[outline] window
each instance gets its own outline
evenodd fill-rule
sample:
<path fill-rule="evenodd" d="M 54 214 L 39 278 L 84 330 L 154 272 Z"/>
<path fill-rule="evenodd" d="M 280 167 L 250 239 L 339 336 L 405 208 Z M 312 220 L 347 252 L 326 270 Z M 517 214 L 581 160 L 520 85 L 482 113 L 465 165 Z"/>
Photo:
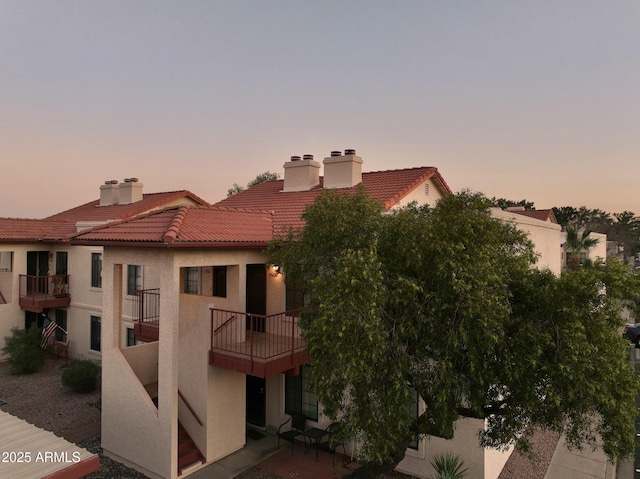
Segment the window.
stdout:
<path fill-rule="evenodd" d="M 91 253 L 91 287 L 98 288 L 102 288 L 102 253 Z"/>
<path fill-rule="evenodd" d="M 286 280 L 286 311 L 290 311 L 300 309 L 304 306 L 304 293 L 301 281 L 289 276 Z"/>
<path fill-rule="evenodd" d="M 566 264 L 569 265 L 572 263 L 572 259 L 571 259 L 573 255 L 577 255 L 578 259 L 578 264 L 583 265 L 587 259 L 587 253 L 585 252 L 576 253 L 568 252 L 566 254 Z"/>
<path fill-rule="evenodd" d="M 55 321 L 58 326 L 55 331 L 55 340 L 62 342 L 67 342 L 67 333 L 66 335 L 67 327 L 67 310 L 57 309 L 55 311 Z"/>
<path fill-rule="evenodd" d="M 91 316 L 90 333 L 90 349 L 94 351 L 101 351 L 101 318 L 96 316 Z"/>
<path fill-rule="evenodd" d="M 128 265 L 127 284 L 127 295 L 133 295 L 135 291 L 142 290 L 142 266 L 138 265 Z"/>
<path fill-rule="evenodd" d="M 214 278 L 213 285 L 213 296 L 222 297 L 226 297 L 227 293 L 227 266 L 213 266 L 213 274 Z"/>
<path fill-rule="evenodd" d="M 126 333 L 127 331 L 127 338 L 126 343 L 127 347 L 136 345 L 135 333 L 133 328 L 127 328 Z"/>
<path fill-rule="evenodd" d="M 68 252 L 56 252 L 56 260 L 55 275 L 68 275 Z"/>
<path fill-rule="evenodd" d="M 184 267 L 182 273 L 182 280 L 183 284 L 182 289 L 183 293 L 188 294 L 193 294 L 209 296 L 226 297 L 227 291 L 227 266 L 207 266 L 205 267 Z"/>
<path fill-rule="evenodd" d="M 0 251 L 0 272 L 12 272 L 13 255 L 13 251 Z"/>
<path fill-rule="evenodd" d="M 302 413 L 308 418 L 315 421 L 318 421 L 318 403 L 317 394 L 311 389 L 310 382 L 310 366 L 301 366 L 299 375 L 295 376 L 285 375 L 285 413 L 290 414 Z"/>
<path fill-rule="evenodd" d="M 183 292 L 187 294 L 200 294 L 200 267 L 185 267 L 184 270 L 184 285 Z"/>

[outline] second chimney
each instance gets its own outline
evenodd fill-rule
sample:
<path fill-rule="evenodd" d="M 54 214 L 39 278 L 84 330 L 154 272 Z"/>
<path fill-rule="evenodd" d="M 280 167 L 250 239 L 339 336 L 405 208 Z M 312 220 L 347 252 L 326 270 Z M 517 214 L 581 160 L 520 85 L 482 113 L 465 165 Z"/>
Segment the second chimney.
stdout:
<path fill-rule="evenodd" d="M 138 178 L 128 178 L 124 180 L 124 183 L 119 184 L 119 200 L 118 204 L 124 205 L 134 203 L 143 199 L 143 184 L 138 182 Z"/>
<path fill-rule="evenodd" d="M 362 182 L 362 158 L 356 155 L 356 151 L 348 148 L 342 156 L 339 151 L 332 151 L 331 156 L 324 159 L 324 173 L 323 188 L 349 188 L 357 185 Z"/>

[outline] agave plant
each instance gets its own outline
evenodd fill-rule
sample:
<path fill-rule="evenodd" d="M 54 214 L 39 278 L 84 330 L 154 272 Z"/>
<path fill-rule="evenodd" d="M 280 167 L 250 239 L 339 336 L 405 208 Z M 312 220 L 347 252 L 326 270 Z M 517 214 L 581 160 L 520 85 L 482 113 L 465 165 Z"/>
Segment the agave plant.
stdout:
<path fill-rule="evenodd" d="M 435 468 L 436 474 L 435 479 L 463 479 L 467 474 L 467 468 L 463 469 L 464 461 L 457 456 L 450 453 L 445 453 L 434 457 L 431 461 L 431 465 Z"/>

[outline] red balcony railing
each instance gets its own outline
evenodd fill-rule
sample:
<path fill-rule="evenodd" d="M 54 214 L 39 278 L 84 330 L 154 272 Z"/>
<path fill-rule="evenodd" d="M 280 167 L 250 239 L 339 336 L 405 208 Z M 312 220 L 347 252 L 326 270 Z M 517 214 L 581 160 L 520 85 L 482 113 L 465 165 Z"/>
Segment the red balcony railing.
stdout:
<path fill-rule="evenodd" d="M 295 368 L 309 361 L 306 351 L 306 344 L 302 338 L 298 317 L 299 310 L 279 313 L 271 315 L 260 315 L 241 312 L 211 309 L 211 339 L 210 364 L 260 377 L 266 377 Z"/>
<path fill-rule="evenodd" d="M 159 337 L 160 311 L 160 291 L 157 287 L 156 289 L 138 290 L 133 293 L 133 309 L 132 314 L 135 323 L 134 328 L 134 332 L 137 341 L 150 342 L 157 341 Z"/>
<path fill-rule="evenodd" d="M 69 290 L 70 279 L 70 275 L 48 275 L 44 276 L 24 275 L 20 275 L 19 280 L 19 301 L 21 309 L 29 311 L 41 313 L 44 309 L 53 308 L 63 308 L 70 306 L 70 288 Z"/>

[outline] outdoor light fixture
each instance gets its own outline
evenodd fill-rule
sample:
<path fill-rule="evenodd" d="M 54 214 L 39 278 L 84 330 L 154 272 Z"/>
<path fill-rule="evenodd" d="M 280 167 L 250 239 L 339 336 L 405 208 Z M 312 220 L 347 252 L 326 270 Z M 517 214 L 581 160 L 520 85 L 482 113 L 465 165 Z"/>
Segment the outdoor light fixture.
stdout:
<path fill-rule="evenodd" d="M 276 277 L 282 275 L 282 267 L 276 264 L 272 264 L 271 267 L 272 272 L 268 273 L 270 274 L 270 276 Z"/>

